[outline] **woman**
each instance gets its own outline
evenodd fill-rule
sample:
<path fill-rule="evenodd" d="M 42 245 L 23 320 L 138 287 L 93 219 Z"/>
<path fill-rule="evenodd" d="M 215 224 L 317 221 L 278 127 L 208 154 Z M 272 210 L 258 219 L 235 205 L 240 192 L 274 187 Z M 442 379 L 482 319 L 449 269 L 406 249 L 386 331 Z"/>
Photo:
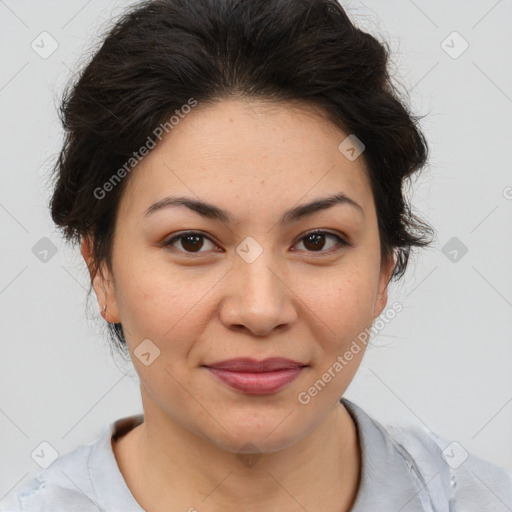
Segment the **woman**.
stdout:
<path fill-rule="evenodd" d="M 512 510 L 512 474 L 479 459 L 464 457 L 459 448 L 422 429 L 384 427 L 343 396 L 358 368 L 367 345 L 366 331 L 387 306 L 387 285 L 404 274 L 411 248 L 429 245 L 432 229 L 412 213 L 402 193 L 402 184 L 427 161 L 427 145 L 416 121 L 396 95 L 387 71 L 387 48 L 352 24 L 336 0 L 161 0 L 139 4 L 120 19 L 64 99 L 62 111 L 67 138 L 55 168 L 55 188 L 51 203 L 52 218 L 68 239 L 79 243 L 101 311 L 117 348 L 129 355 L 139 376 L 144 415 L 125 417 L 105 427 L 99 439 L 63 456 L 7 501 L 2 510 L 209 511 L 391 511 Z"/>

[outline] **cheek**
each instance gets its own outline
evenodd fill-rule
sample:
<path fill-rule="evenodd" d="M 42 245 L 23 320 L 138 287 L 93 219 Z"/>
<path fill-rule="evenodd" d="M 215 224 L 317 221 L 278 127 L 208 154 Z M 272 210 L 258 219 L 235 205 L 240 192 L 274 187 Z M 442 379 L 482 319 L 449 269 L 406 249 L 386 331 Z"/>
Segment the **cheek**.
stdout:
<path fill-rule="evenodd" d="M 226 273 L 226 267 L 190 266 L 180 266 L 149 259 L 147 253 L 138 255 L 132 250 L 131 257 L 118 262 L 116 281 L 116 296 L 128 344 L 132 350 L 145 339 L 154 340 L 160 350 L 174 353 L 170 360 L 177 360 L 180 354 L 185 354 L 192 349 L 191 345 L 208 327 L 220 304 L 225 297 L 222 280 Z M 302 266 L 289 273 L 285 281 L 289 281 L 288 299 L 299 309 L 299 323 L 306 322 L 315 332 L 311 334 L 321 343 L 326 343 L 325 350 L 345 344 L 371 324 L 378 276 L 378 261 L 371 258 L 371 250 L 361 249 L 350 252 L 336 267 Z"/>
<path fill-rule="evenodd" d="M 126 327 L 128 344 L 134 349 L 143 339 L 149 338 L 154 341 L 161 351 L 173 349 L 173 353 L 187 350 L 189 341 L 194 339 L 205 327 L 206 315 L 204 307 L 208 307 L 210 294 L 223 273 L 215 272 L 206 273 L 197 268 L 176 267 L 152 265 L 142 270 L 135 271 L 135 265 L 131 268 L 125 267 L 124 272 L 119 272 L 119 278 L 116 284 L 116 295 L 123 326 Z"/>
<path fill-rule="evenodd" d="M 325 336 L 316 336 L 320 340 L 325 339 L 327 344 L 339 346 L 345 344 L 371 324 L 374 303 L 376 295 L 377 279 L 375 271 L 370 266 L 352 265 L 347 263 L 334 271 L 332 269 L 323 275 L 317 273 L 315 277 L 302 276 L 294 282 L 293 289 L 304 306 L 303 313 L 311 317 L 311 321 L 315 321 L 324 332 Z"/>

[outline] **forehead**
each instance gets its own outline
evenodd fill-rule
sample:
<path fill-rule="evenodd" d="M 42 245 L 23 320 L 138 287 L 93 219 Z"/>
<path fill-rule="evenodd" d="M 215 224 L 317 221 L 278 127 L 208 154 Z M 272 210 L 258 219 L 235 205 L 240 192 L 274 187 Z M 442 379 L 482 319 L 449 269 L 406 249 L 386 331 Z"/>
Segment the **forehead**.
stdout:
<path fill-rule="evenodd" d="M 122 201 L 126 207 L 128 203 L 141 215 L 150 204 L 170 194 L 180 193 L 225 205 L 236 204 L 249 207 L 276 208 L 285 201 L 289 205 L 306 199 L 339 192 L 345 193 L 364 206 L 373 199 L 363 156 L 351 161 L 338 147 L 348 135 L 328 121 L 322 112 L 307 104 L 237 100 L 223 100 L 210 105 L 199 105 L 181 119 L 133 171 Z"/>

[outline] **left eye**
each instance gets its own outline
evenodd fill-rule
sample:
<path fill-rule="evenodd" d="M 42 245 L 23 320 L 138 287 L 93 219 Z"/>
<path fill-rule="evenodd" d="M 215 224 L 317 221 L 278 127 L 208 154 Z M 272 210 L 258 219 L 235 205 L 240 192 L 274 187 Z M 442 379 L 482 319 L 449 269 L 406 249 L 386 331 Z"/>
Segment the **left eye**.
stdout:
<path fill-rule="evenodd" d="M 338 246 L 338 251 L 341 247 L 345 247 L 349 245 L 344 239 L 337 235 L 329 232 L 323 231 L 314 231 L 316 232 L 311 232 L 302 237 L 301 241 L 305 246 L 309 246 L 309 248 L 313 248 L 313 250 L 307 252 L 332 252 L 329 250 L 322 250 L 325 246 L 325 239 L 330 238 L 336 241 Z M 336 247 L 336 244 L 333 245 Z"/>
<path fill-rule="evenodd" d="M 348 242 L 336 234 L 324 231 L 314 231 L 305 235 L 300 239 L 299 243 L 303 243 L 306 248 L 307 252 L 331 252 L 332 246 L 324 251 L 326 243 L 324 239 L 329 238 L 335 241 L 334 247 L 338 246 L 337 250 L 350 245 Z M 199 232 L 186 232 L 173 237 L 164 243 L 164 246 L 171 246 L 176 249 L 174 245 L 177 241 L 181 242 L 181 252 L 189 253 L 208 252 L 199 250 L 204 247 L 204 239 L 212 244 L 212 248 L 217 247 L 207 236 Z"/>

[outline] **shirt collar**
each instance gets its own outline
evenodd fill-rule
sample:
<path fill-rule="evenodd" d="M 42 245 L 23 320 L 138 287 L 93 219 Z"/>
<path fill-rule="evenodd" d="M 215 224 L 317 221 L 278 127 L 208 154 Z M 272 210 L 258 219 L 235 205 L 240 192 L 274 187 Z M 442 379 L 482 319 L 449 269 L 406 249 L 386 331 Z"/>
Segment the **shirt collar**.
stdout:
<path fill-rule="evenodd" d="M 381 512 L 423 512 L 424 510 L 417 486 L 410 465 L 396 448 L 390 436 L 382 425 L 366 414 L 359 406 L 345 398 L 340 400 L 354 420 L 359 437 L 359 442 L 361 449 L 361 478 L 357 498 L 350 512 L 366 512 L 370 510 L 377 510 Z"/>
<path fill-rule="evenodd" d="M 358 433 L 361 450 L 361 478 L 357 496 L 351 512 L 366 512 L 370 510 L 379 510 L 379 512 L 423 512 L 419 491 L 414 479 L 410 465 L 398 451 L 386 430 L 354 403 L 343 397 L 340 402 L 344 405 L 354 421 Z M 144 422 L 143 413 L 118 419 L 103 428 L 99 438 L 92 448 L 88 463 L 91 480 L 97 496 L 97 503 L 101 510 L 122 510 L 128 512 L 144 512 L 131 493 L 118 466 L 112 447 L 112 436 L 120 436 Z"/>
<path fill-rule="evenodd" d="M 117 463 L 112 446 L 112 436 L 120 436 L 143 422 L 144 418 L 143 413 L 118 419 L 104 427 L 97 442 L 93 446 L 88 463 L 91 480 L 97 497 L 97 503 L 101 511 L 120 510 L 124 512 L 145 512 L 135 499 L 127 485 Z"/>

